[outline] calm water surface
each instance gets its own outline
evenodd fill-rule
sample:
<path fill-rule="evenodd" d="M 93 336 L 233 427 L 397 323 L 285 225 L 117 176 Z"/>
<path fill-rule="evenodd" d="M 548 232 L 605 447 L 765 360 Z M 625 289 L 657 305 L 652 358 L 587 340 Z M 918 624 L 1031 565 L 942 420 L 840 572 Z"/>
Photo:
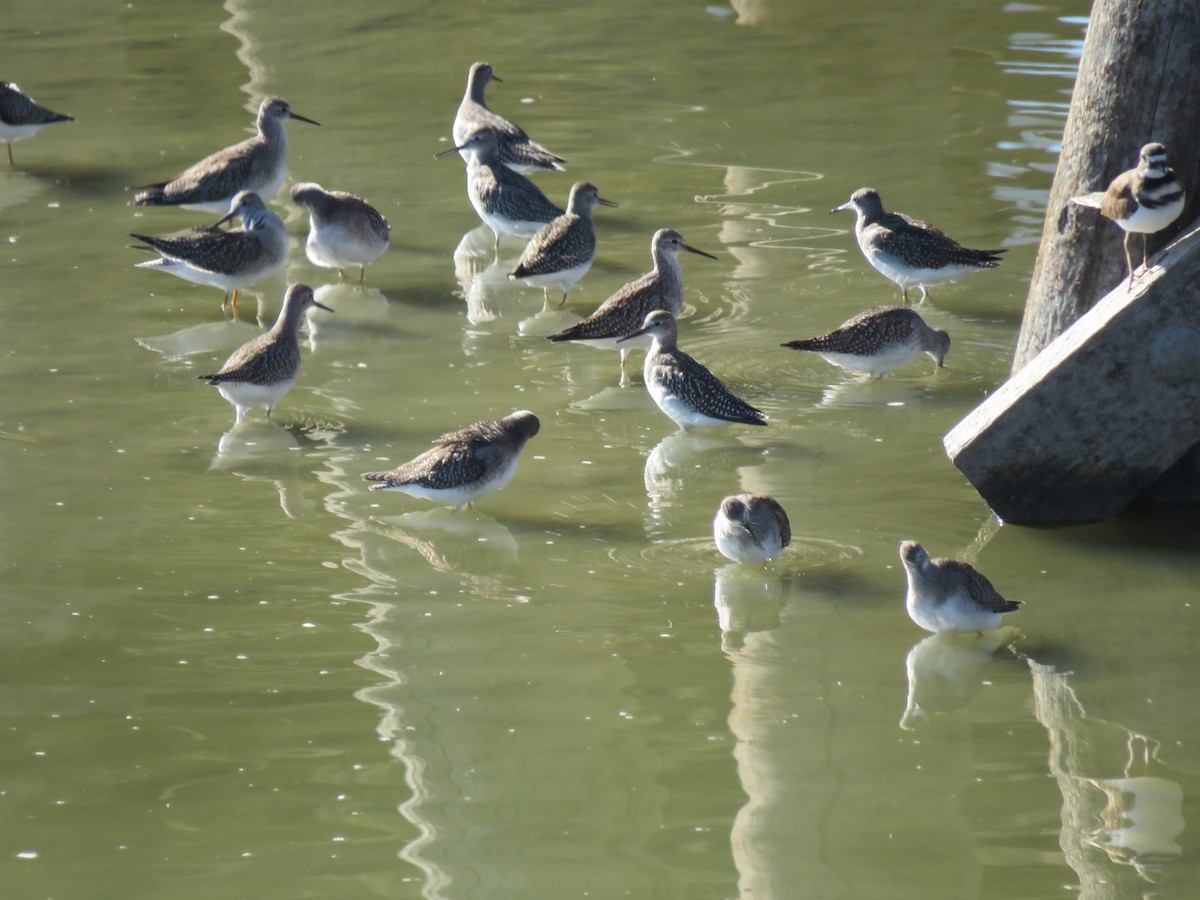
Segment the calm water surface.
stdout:
<path fill-rule="evenodd" d="M 1195 897 L 1200 708 L 1195 701 L 1200 527 L 1191 515 L 1149 511 L 1110 524 L 1049 532 L 999 526 L 943 454 L 940 437 L 1006 376 L 1089 4 L 802 2 L 681 3 L 105 4 L 65 2 L 6 10 L 4 77 L 78 119 L 15 146 L 17 168 L 0 172 L 3 572 L 0 671 L 0 879 L 7 897 L 914 897 Z M 165 177 L 244 134 L 259 97 L 276 92 L 323 126 L 289 125 L 291 177 L 366 195 L 394 224 L 393 246 L 360 289 L 303 258 L 304 217 L 282 202 L 294 241 L 287 272 L 245 295 L 241 324 L 222 321 L 218 291 L 138 269 L 127 231 L 166 233 L 212 219 L 189 211 L 128 208 L 129 186 Z M 507 240 L 493 264 L 454 159 L 439 161 L 470 62 L 487 58 L 501 77 L 488 100 L 570 161 L 570 173 L 535 179 L 560 203 L 574 178 L 593 180 L 621 208 L 597 210 L 600 255 L 564 311 L 542 309 L 540 291 L 506 281 L 521 244 Z M 1009 247 L 1004 267 L 935 291 L 921 314 L 954 337 L 945 372 L 926 359 L 867 384 L 779 346 L 898 296 L 858 255 L 849 214 L 826 213 L 862 184 L 971 245 Z M 650 403 L 637 369 L 622 387 L 614 354 L 541 340 L 647 269 L 650 234 L 668 226 L 720 259 L 684 258 L 687 312 L 680 343 L 772 417 L 770 428 L 684 436 Z M 526 406 L 544 422 L 509 489 L 458 515 L 397 494 L 368 493 L 358 474 L 415 456 L 438 433 Z M 275 414 L 232 431 L 233 409 L 197 380 L 255 331 L 253 309 L 273 320 L 287 281 L 308 281 L 337 312 L 313 322 L 300 381 Z M 1027 601 L 1008 631 L 960 641 L 925 636 L 905 617 L 898 539 L 975 561 L 1006 595 Z M 790 511 L 796 542 L 773 567 L 732 567 L 711 546 L 710 521 L 720 497 L 736 490 L 770 491 Z"/>

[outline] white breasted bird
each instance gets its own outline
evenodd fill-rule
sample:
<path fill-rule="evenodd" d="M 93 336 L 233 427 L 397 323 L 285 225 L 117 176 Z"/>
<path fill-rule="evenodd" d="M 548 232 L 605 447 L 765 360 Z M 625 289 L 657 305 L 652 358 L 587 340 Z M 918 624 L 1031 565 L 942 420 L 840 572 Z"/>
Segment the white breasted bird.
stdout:
<path fill-rule="evenodd" d="M 996 628 L 1000 623 L 1002 614 L 1015 611 L 1022 605 L 1022 601 L 1009 601 L 999 594 L 989 580 L 968 563 L 944 558 L 932 559 L 918 542 L 907 540 L 899 543 L 899 555 L 907 574 L 906 609 L 911 619 L 922 628 L 935 633 L 956 632 L 981 632 Z"/>

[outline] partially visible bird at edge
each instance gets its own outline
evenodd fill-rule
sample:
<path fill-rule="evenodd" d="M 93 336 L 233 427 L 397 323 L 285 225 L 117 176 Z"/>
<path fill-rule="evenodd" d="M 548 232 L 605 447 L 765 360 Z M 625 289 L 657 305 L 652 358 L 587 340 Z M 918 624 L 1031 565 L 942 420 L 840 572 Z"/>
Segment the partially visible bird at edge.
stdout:
<path fill-rule="evenodd" d="M 12 143 L 31 137 L 47 124 L 74 121 L 72 116 L 56 112 L 38 104 L 21 90 L 19 86 L 12 82 L 0 81 L 0 138 L 6 142 L 9 166 L 15 165 L 12 150 Z"/>

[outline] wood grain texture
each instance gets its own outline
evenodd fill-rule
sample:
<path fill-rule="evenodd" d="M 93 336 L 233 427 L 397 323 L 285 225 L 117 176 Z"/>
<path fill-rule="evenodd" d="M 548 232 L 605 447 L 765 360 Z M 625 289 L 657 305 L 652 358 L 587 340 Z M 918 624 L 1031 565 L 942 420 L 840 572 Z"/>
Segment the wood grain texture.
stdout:
<path fill-rule="evenodd" d="M 1124 281 L 955 426 L 943 439 L 947 453 L 996 514 L 1006 521 L 1030 524 L 1061 524 L 1108 519 L 1150 488 L 1200 441 L 1200 305 L 1194 301 L 1200 286 L 1200 227 L 1168 246 L 1160 267 L 1126 291 Z"/>

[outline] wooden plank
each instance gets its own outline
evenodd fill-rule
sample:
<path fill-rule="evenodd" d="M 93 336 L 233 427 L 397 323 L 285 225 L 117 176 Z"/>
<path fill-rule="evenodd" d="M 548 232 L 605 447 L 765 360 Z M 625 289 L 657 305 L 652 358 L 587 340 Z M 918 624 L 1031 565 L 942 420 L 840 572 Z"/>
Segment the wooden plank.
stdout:
<path fill-rule="evenodd" d="M 1124 281 L 953 428 L 943 439 L 947 454 L 1001 519 L 1017 523 L 1052 524 L 1102 520 L 1116 514 L 1200 442 L 1200 230 L 1194 222 L 1189 233 L 1172 244 L 1128 292 Z"/>

